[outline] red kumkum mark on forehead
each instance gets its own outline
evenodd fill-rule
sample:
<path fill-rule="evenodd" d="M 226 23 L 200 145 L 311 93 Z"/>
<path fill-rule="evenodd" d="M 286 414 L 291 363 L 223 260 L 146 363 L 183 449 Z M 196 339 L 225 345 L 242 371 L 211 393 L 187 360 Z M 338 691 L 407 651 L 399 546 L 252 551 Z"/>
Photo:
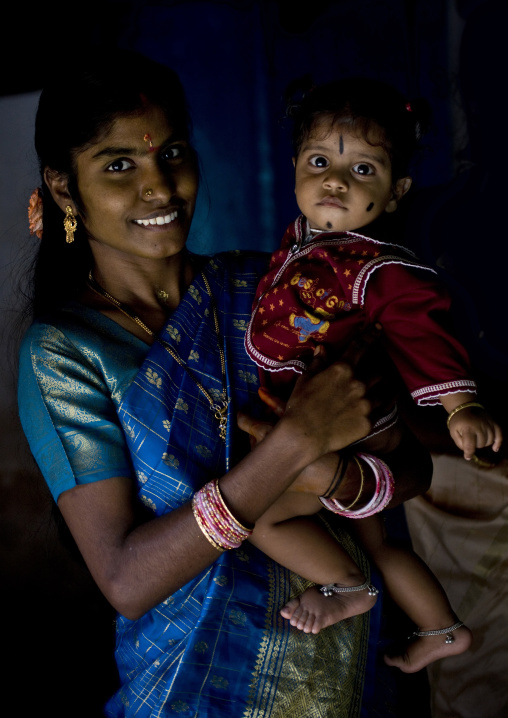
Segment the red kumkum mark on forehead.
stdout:
<path fill-rule="evenodd" d="M 149 143 L 149 151 L 152 152 L 159 148 L 154 147 L 152 140 L 149 134 L 147 132 L 144 136 L 144 141 Z"/>

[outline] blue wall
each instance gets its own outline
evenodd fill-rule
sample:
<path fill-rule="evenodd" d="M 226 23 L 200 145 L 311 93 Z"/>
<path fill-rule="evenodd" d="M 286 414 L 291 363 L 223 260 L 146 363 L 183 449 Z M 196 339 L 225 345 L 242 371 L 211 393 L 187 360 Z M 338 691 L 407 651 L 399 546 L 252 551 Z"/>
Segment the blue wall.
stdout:
<path fill-rule="evenodd" d="M 199 252 L 226 248 L 251 247 L 272 250 L 297 210 L 294 199 L 291 154 L 287 125 L 281 121 L 284 113 L 283 95 L 288 82 L 309 73 L 316 84 L 347 75 L 368 75 L 390 82 L 409 96 L 424 95 L 431 103 L 436 121 L 416 180 L 423 186 L 437 184 L 451 177 L 453 170 L 453 133 L 451 124 L 450 3 L 443 0 L 427 2 L 344 0 L 337 2 L 305 3 L 305 12 L 297 11 L 293 2 L 219 2 L 201 1 L 132 5 L 128 20 L 118 37 L 118 42 L 171 66 L 179 73 L 187 90 L 195 127 L 195 142 L 202 161 L 203 185 L 191 243 Z M 460 25 L 460 18 L 455 11 L 451 19 Z"/>

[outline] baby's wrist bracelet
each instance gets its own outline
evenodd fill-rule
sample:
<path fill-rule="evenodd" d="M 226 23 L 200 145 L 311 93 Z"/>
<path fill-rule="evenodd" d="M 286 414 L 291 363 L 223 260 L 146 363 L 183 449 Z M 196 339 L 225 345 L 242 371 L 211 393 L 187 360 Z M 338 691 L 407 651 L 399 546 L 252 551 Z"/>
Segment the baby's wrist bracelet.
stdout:
<path fill-rule="evenodd" d="M 450 422 L 453 416 L 464 409 L 468 408 L 472 408 L 476 407 L 484 410 L 484 407 L 480 403 L 473 401 L 469 402 L 466 402 L 458 406 L 449 413 L 447 419 L 447 428 L 450 429 Z"/>

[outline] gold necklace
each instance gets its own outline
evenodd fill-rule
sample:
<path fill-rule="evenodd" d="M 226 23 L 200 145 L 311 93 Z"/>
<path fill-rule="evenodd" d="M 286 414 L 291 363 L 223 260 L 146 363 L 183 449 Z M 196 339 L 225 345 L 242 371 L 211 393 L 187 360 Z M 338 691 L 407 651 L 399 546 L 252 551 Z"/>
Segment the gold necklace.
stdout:
<path fill-rule="evenodd" d="M 219 435 L 222 440 L 226 441 L 227 423 L 227 410 L 230 401 L 227 396 L 226 370 L 224 353 L 219 325 L 218 315 L 213 295 L 207 278 L 203 272 L 200 273 L 211 301 L 215 332 L 217 339 L 220 357 L 223 389 L 219 401 L 215 401 L 197 378 L 193 375 L 185 362 L 179 355 L 168 343 L 153 332 L 128 306 L 123 304 L 104 289 L 94 278 L 91 269 L 88 276 L 88 285 L 92 291 L 106 299 L 159 343 L 186 372 L 209 402 L 210 408 L 219 424 Z"/>

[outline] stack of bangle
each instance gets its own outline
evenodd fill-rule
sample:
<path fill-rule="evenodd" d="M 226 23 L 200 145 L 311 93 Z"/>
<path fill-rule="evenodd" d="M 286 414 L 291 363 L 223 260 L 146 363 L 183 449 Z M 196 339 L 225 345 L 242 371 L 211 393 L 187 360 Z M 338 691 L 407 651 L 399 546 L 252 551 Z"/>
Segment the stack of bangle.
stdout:
<path fill-rule="evenodd" d="M 394 481 L 392 473 L 386 463 L 377 457 L 368 454 L 360 453 L 353 457 L 360 470 L 360 488 L 356 497 L 350 505 L 344 506 L 336 499 L 328 499 L 320 497 L 321 503 L 329 510 L 347 518 L 360 519 L 371 516 L 383 510 L 388 504 L 393 497 L 394 489 Z M 374 474 L 376 482 L 376 488 L 373 496 L 369 502 L 362 508 L 355 510 L 351 510 L 356 503 L 360 500 L 364 485 L 364 473 L 360 462 L 361 458 L 372 470 Z"/>
<path fill-rule="evenodd" d="M 246 528 L 236 520 L 226 505 L 220 491 L 218 480 L 216 479 L 206 484 L 194 494 L 192 501 L 192 510 L 199 527 L 206 538 L 217 550 L 222 551 L 239 547 L 245 539 L 252 535 L 252 529 Z"/>

